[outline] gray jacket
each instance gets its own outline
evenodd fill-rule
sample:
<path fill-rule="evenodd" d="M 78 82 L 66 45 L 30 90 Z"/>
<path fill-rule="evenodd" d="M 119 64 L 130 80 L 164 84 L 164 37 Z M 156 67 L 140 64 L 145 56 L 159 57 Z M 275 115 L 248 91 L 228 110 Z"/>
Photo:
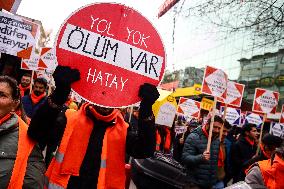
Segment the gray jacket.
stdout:
<path fill-rule="evenodd" d="M 247 174 L 245 178 L 245 182 L 254 189 L 267 189 L 267 187 L 265 186 L 261 171 L 257 163 L 255 163 L 250 169 Z"/>
<path fill-rule="evenodd" d="M 187 173 L 189 181 L 200 186 L 205 188 L 209 188 L 214 185 L 217 181 L 218 156 L 219 148 L 219 139 L 212 140 L 211 144 L 210 153 L 210 161 L 203 160 L 202 155 L 206 149 L 208 140 L 202 130 L 201 126 L 194 130 L 190 133 L 185 142 L 183 150 L 182 159 L 183 163 L 187 168 Z"/>
<path fill-rule="evenodd" d="M 12 173 L 13 168 L 17 153 L 18 145 L 18 137 L 19 133 L 18 126 L 18 120 L 17 116 L 13 115 L 12 117 L 1 125 L 0 126 L 0 189 L 6 189 L 9 183 Z M 38 145 L 35 146 L 31 153 L 29 157 L 25 176 L 24 178 L 23 189 L 42 189 L 44 183 L 45 163 L 44 165 L 43 157 Z"/>

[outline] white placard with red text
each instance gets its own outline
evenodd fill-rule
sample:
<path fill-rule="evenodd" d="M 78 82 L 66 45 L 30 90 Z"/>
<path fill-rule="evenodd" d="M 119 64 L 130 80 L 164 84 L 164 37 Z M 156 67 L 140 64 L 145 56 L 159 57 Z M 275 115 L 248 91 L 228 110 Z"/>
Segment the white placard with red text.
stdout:
<path fill-rule="evenodd" d="M 279 97 L 279 93 L 277 92 L 259 88 L 256 88 L 255 91 L 254 99 L 253 104 L 252 111 L 262 113 L 276 113 L 276 109 L 278 104 Z"/>
<path fill-rule="evenodd" d="M 245 85 L 231 81 L 228 81 L 227 86 L 227 93 L 226 98 L 224 101 L 222 98 L 218 98 L 218 101 L 234 106 L 239 107 L 241 106 L 242 99 L 245 86 Z"/>
<path fill-rule="evenodd" d="M 35 23 L 21 17 L 6 13 L 0 11 L 0 34 L 1 38 L 0 43 L 0 53 L 4 53 L 28 59 L 30 57 L 32 50 L 35 46 L 39 37 L 39 25 Z"/>
<path fill-rule="evenodd" d="M 21 69 L 28 70 L 32 70 L 36 71 L 39 70 L 43 70 L 45 69 L 41 68 L 38 67 L 39 59 L 40 58 L 39 55 L 33 55 L 29 58 L 31 59 L 22 59 L 21 62 Z"/>
<path fill-rule="evenodd" d="M 56 64 L 54 50 L 53 48 L 43 47 L 45 48 L 41 48 L 41 50 L 39 62 L 39 67 L 40 67 L 50 70 L 55 70 L 56 66 L 57 66 Z"/>
<path fill-rule="evenodd" d="M 182 97 L 180 97 L 177 112 L 185 115 L 186 116 L 192 117 L 199 118 L 200 114 L 200 102 L 190 99 Z"/>
<path fill-rule="evenodd" d="M 213 67 L 207 66 L 206 67 L 204 74 L 202 86 L 202 93 L 210 95 L 224 99 L 226 99 L 227 87 L 228 78 L 226 73 L 220 69 L 217 69 Z"/>
<path fill-rule="evenodd" d="M 58 33 L 55 46 L 55 52 L 58 64 L 61 65 L 79 69 L 81 76 L 81 80 L 72 84 L 72 89 L 80 95 L 85 100 L 98 105 L 106 107 L 122 107 L 134 104 L 141 100 L 138 95 L 139 87 L 145 83 L 150 83 L 157 86 L 163 78 L 166 60 L 165 50 L 161 39 L 158 33 L 151 23 L 139 13 L 133 9 L 120 4 L 110 3 L 100 3 L 96 4 L 90 4 L 75 11 L 66 19 Z"/>

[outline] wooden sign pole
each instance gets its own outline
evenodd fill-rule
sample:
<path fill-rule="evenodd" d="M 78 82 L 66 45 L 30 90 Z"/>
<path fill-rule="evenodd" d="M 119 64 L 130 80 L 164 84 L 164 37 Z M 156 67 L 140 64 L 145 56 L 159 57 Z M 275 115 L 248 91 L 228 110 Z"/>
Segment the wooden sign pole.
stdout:
<path fill-rule="evenodd" d="M 30 95 L 32 92 L 33 83 L 34 73 L 36 71 L 32 70 L 32 73 L 30 87 Z"/>
<path fill-rule="evenodd" d="M 226 121 L 227 108 L 227 104 L 225 104 L 223 117 L 222 120 L 223 118 L 223 123 L 221 129 L 220 128 L 220 133 L 219 137 L 220 141 L 221 141 L 223 133 L 225 121 Z"/>
<path fill-rule="evenodd" d="M 210 151 L 212 136 L 214 122 L 215 112 L 217 101 L 217 97 L 214 97 L 214 100 L 212 110 L 212 112 L 213 110 L 210 124 L 209 133 L 209 134 L 207 146 L 207 151 Z"/>
<path fill-rule="evenodd" d="M 265 121 L 266 121 L 267 115 L 268 114 L 264 113 L 263 120 L 261 127 L 261 129 L 259 139 L 258 145 L 256 153 L 257 156 L 260 150 L 260 145 L 263 133 L 263 129 Z"/>

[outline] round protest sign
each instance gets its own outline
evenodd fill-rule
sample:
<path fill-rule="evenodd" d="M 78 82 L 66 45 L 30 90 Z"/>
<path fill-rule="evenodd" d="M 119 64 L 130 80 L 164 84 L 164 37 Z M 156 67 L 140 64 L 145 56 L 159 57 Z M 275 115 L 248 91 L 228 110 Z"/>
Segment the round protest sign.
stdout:
<path fill-rule="evenodd" d="M 57 36 L 55 47 L 55 52 L 58 64 L 79 69 L 81 76 L 81 80 L 72 84 L 72 89 L 84 99 L 95 104 L 106 107 L 120 107 L 132 105 L 140 101 L 138 94 L 139 87 L 144 83 L 150 83 L 157 86 L 160 82 L 164 73 L 166 61 L 166 57 L 164 47 L 160 36 L 151 23 L 138 12 L 121 4 L 103 3 L 99 4 L 93 4 L 80 8 L 68 17 L 63 24 Z"/>

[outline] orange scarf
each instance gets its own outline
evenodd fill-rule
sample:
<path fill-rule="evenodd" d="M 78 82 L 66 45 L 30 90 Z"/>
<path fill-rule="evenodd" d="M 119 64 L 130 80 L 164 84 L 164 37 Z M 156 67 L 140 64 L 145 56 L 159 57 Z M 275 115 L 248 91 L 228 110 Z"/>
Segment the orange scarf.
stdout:
<path fill-rule="evenodd" d="M 85 104 L 82 108 L 82 109 L 78 111 L 78 114 L 81 114 L 81 123 L 85 123 L 84 125 L 80 124 L 76 124 L 76 125 L 73 130 L 77 132 L 72 132 L 72 134 L 69 140 L 69 141 L 64 158 L 65 158 L 62 165 L 61 173 L 74 175 L 77 176 L 79 175 L 79 171 L 86 152 L 90 136 L 93 128 L 93 124 L 91 120 L 86 116 L 86 111 L 88 107 L 90 111 L 98 120 L 102 120 L 106 122 L 109 122 L 117 119 L 119 112 L 119 110 L 115 109 L 110 115 L 104 116 L 99 114 L 93 107 L 88 104 Z M 76 156 L 74 156 L 74 152 L 76 152 Z M 80 140 L 80 142 L 77 141 Z"/>
<path fill-rule="evenodd" d="M 218 167 L 224 167 L 225 163 L 224 164 L 225 159 L 225 155 L 222 147 L 223 144 L 220 144 L 219 152 L 218 157 Z"/>
<path fill-rule="evenodd" d="M 45 92 L 39 96 L 36 96 L 33 91 L 31 95 L 30 94 L 33 105 L 34 104 L 40 103 L 39 102 L 40 100 L 46 96 Z"/>
<path fill-rule="evenodd" d="M 9 119 L 11 118 L 12 114 L 10 113 L 6 114 L 5 116 L 0 119 L 0 125 L 1 125 Z"/>
<path fill-rule="evenodd" d="M 19 87 L 20 93 L 22 98 L 25 94 L 24 95 L 25 91 L 29 89 L 30 87 L 31 86 L 23 87 L 22 86 L 20 83 Z"/>
<path fill-rule="evenodd" d="M 271 166 L 271 159 L 267 160 L 261 161 L 258 163 L 263 177 L 264 182 L 268 189 L 280 189 L 284 188 L 284 179 L 283 181 L 284 173 L 284 160 L 282 159 L 277 155 L 276 155 L 273 161 L 273 163 Z"/>

